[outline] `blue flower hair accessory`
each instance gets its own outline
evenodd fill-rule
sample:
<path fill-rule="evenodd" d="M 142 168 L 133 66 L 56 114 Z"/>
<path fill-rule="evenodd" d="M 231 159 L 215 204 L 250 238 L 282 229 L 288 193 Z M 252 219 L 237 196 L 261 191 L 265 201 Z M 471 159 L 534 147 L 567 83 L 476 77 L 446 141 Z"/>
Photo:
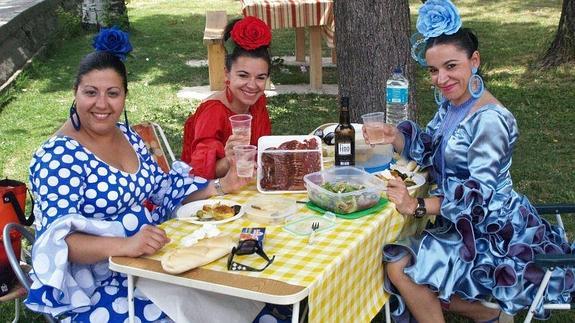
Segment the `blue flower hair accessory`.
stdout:
<path fill-rule="evenodd" d="M 99 34 L 94 37 L 92 45 L 96 51 L 104 51 L 117 56 L 120 60 L 125 61 L 127 56 L 133 49 L 130 43 L 128 34 L 120 29 L 116 26 L 109 28 L 102 28 L 99 33 Z"/>
<path fill-rule="evenodd" d="M 427 0 L 423 6 L 419 10 L 419 14 L 416 25 L 418 32 L 414 34 L 411 38 L 412 47 L 411 52 L 412 57 L 421 65 L 425 66 L 427 61 L 423 58 L 424 52 L 424 48 L 426 41 L 430 38 L 437 37 L 443 34 L 448 35 L 454 34 L 461 28 L 462 22 L 458 11 L 454 4 L 449 0 Z"/>

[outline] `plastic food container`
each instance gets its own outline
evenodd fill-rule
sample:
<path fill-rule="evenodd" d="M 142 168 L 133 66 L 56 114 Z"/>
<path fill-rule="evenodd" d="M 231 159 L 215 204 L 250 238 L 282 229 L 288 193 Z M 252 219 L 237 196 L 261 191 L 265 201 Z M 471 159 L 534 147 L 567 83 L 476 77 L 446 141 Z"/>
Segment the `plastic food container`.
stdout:
<path fill-rule="evenodd" d="M 305 193 L 306 189 L 303 177 L 308 174 L 323 170 L 322 142 L 319 137 L 311 135 L 303 135 L 299 136 L 262 136 L 258 141 L 258 155 L 257 188 L 260 193 Z"/>
<path fill-rule="evenodd" d="M 356 166 L 363 168 L 366 172 L 371 173 L 379 172 L 389 168 L 393 155 L 393 146 L 390 144 L 383 145 L 381 144 L 372 146 L 365 144 L 363 138 L 359 145 L 356 138 Z"/>
<path fill-rule="evenodd" d="M 245 203 L 247 218 L 251 221 L 266 225 L 282 225 L 296 213 L 297 209 L 297 201 L 279 197 L 268 197 L 270 196 L 263 197 L 259 196 L 250 200 Z"/>
<path fill-rule="evenodd" d="M 385 188 L 382 182 L 373 175 L 354 167 L 336 167 L 326 170 L 309 174 L 304 177 L 309 198 L 313 203 L 326 210 L 341 214 L 347 214 L 363 210 L 372 207 L 378 203 Z M 334 185 L 344 184 L 357 187 L 360 186 L 363 188 L 348 192 L 336 193 L 321 186 L 327 183 Z"/>

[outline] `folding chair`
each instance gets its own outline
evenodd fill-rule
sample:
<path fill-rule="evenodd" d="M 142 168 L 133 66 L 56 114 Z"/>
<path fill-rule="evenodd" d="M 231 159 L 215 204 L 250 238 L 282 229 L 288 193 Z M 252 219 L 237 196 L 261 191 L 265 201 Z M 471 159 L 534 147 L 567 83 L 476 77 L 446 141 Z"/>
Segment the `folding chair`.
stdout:
<path fill-rule="evenodd" d="M 547 288 L 552 274 L 555 269 L 559 267 L 575 267 L 575 255 L 569 254 L 562 254 L 560 255 L 536 255 L 534 260 L 536 265 L 546 270 L 543 278 L 525 318 L 523 323 L 530 323 L 534 316 L 537 308 L 543 300 L 544 294 Z M 545 204 L 543 205 L 535 205 L 537 212 L 541 215 L 555 215 L 557 225 L 564 229 L 565 235 L 564 237 L 567 242 L 568 239 L 562 219 L 561 214 L 575 214 L 575 204 Z M 569 304 L 558 304 L 544 303 L 543 308 L 547 310 L 570 310 L 574 308 L 573 303 Z M 498 304 L 486 301 L 481 303 L 485 306 L 492 308 L 499 309 Z"/>
<path fill-rule="evenodd" d="M 533 318 L 537 308 L 543 300 L 544 293 L 548 286 L 552 272 L 559 267 L 575 267 L 575 255 L 571 254 L 564 254 L 560 255 L 535 255 L 535 264 L 546 270 L 544 276 L 525 318 L 524 323 L 529 323 Z M 563 229 L 565 229 L 561 215 L 562 214 L 575 214 L 575 204 L 546 204 L 542 205 L 534 205 L 540 215 L 555 215 L 557 224 Z M 547 310 L 570 310 L 575 308 L 574 304 L 548 304 L 544 303 L 543 308 Z M 384 305 L 386 322 L 391 322 L 389 302 Z M 499 305 L 495 303 L 483 300 L 482 305 L 491 308 L 499 309 Z M 569 241 L 565 230 L 565 240 Z"/>
<path fill-rule="evenodd" d="M 524 322 L 530 323 L 535 313 L 535 310 L 543 300 L 544 293 L 547 288 L 552 273 L 556 268 L 569 267 L 575 267 L 575 255 L 571 254 L 565 254 L 561 255 L 535 255 L 535 263 L 546 270 L 545 274 L 533 302 L 530 307 Z M 562 204 L 550 205 L 539 205 L 535 207 L 540 214 L 554 214 L 556 217 L 557 225 L 564 229 L 563 220 L 562 222 L 561 214 L 575 214 L 575 204 Z M 573 299 L 571 304 L 543 304 L 543 309 L 554 310 L 570 310 L 574 308 Z M 566 231 L 565 233 L 565 240 L 568 241 Z"/>
<path fill-rule="evenodd" d="M 24 226 L 16 223 L 9 223 L 4 227 L 3 236 L 3 241 L 7 256 L 11 266 L 20 284 L 25 288 L 26 292 L 29 292 L 31 284 L 31 280 L 28 274 L 22 269 L 27 267 L 31 269 L 31 263 L 26 263 L 25 260 L 31 258 L 27 257 L 22 257 L 22 261 L 18 261 L 10 240 L 10 233 L 14 230 L 18 231 L 29 243 L 31 245 L 35 241 L 33 234 L 28 231 Z M 13 322 L 17 322 L 19 318 L 19 302 L 16 298 L 16 314 Z M 57 322 L 53 317 L 47 314 L 43 314 L 43 315 L 47 322 Z"/>
<path fill-rule="evenodd" d="M 145 122 L 132 126 L 132 127 L 142 139 L 155 160 L 164 172 L 169 172 L 172 162 L 175 161 L 175 157 L 163 130 L 157 123 Z M 167 151 L 170 158 L 169 162 L 164 151 Z"/>

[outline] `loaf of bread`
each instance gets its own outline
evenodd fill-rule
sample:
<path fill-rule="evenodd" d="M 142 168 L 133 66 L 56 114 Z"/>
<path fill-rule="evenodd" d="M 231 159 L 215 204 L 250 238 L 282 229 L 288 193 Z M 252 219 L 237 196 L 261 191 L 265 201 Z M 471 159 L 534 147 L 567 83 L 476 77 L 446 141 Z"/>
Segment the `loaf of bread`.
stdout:
<path fill-rule="evenodd" d="M 167 253 L 162 257 L 161 262 L 162 268 L 167 272 L 171 274 L 178 274 L 209 263 L 227 255 L 236 244 L 236 242 L 228 235 L 222 235 L 220 236 L 203 239 L 191 246 L 172 250 Z"/>

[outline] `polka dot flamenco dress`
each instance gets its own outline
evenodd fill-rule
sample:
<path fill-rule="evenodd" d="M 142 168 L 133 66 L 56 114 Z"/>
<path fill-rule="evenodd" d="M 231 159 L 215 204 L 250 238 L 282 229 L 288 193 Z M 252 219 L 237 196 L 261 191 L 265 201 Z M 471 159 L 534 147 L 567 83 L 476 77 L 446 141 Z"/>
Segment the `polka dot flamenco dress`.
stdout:
<path fill-rule="evenodd" d="M 108 270 L 108 261 L 87 265 L 68 262 L 68 248 L 64 237 L 73 232 L 81 232 L 92 235 L 126 237 L 134 235 L 143 225 L 158 224 L 169 219 L 173 211 L 187 195 L 205 186 L 207 182 L 204 178 L 189 176 L 190 168 L 185 163 L 175 162 L 168 174 L 162 172 L 152 158 L 142 140 L 133 131 L 129 131 L 122 123 L 117 125 L 130 142 L 139 159 L 139 169 L 133 174 L 116 169 L 104 162 L 72 138 L 61 136 L 52 137 L 35 153 L 30 166 L 30 181 L 35 200 L 36 232 L 37 238 L 32 250 L 33 270 L 30 275 L 33 281 L 31 289 L 25 304 L 34 311 L 49 313 L 54 316 L 63 316 L 74 322 L 125 322 L 128 316 L 127 281 L 125 275 Z M 136 289 L 135 296 L 135 309 L 137 320 L 142 322 L 163 320 L 167 316 Z M 141 205 L 146 200 L 151 200 L 157 207 L 151 212 Z"/>

